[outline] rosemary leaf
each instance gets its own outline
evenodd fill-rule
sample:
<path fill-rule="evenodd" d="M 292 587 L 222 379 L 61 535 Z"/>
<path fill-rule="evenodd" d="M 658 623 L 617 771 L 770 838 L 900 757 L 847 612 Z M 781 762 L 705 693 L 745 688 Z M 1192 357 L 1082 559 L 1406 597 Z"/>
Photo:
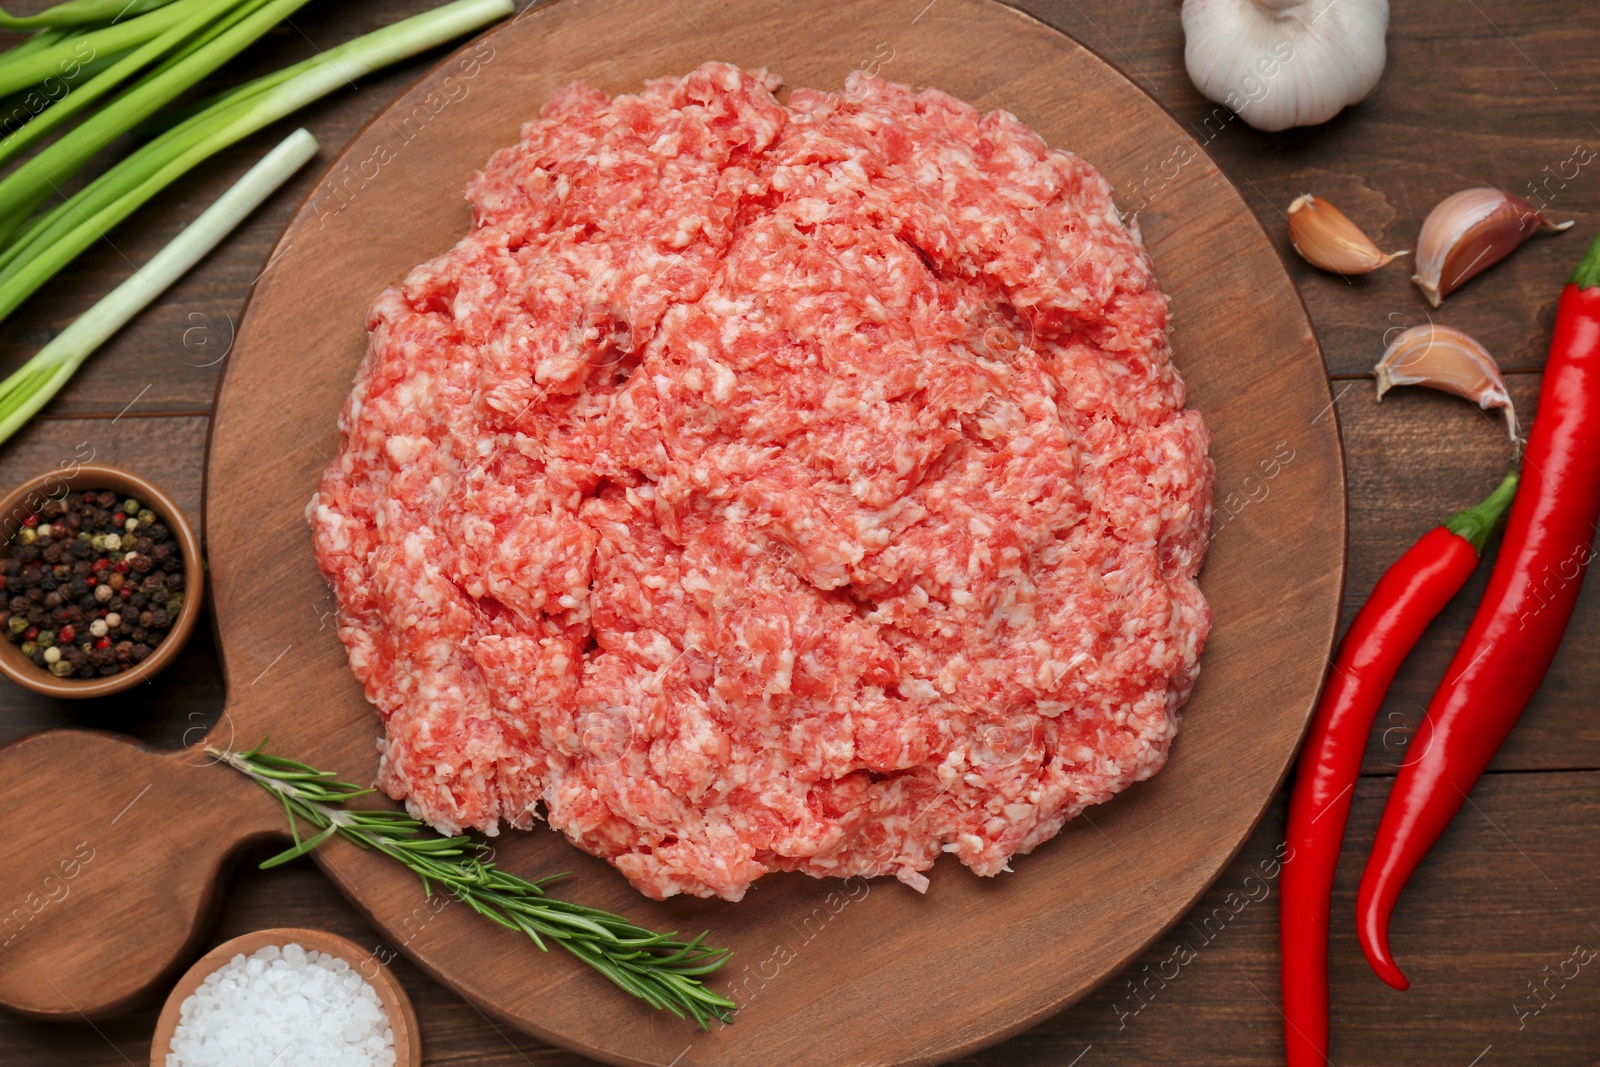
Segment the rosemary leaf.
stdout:
<path fill-rule="evenodd" d="M 207 753 L 255 781 L 281 804 L 289 824 L 292 847 L 260 864 L 265 870 L 309 853 L 336 834 L 398 861 L 418 875 L 427 896 L 439 885 L 477 914 L 528 937 L 542 951 L 548 938 L 625 991 L 659 1010 L 689 1018 L 704 1029 L 712 1017 L 727 1022 L 738 1004 L 706 988 L 700 979 L 719 970 L 729 958 L 728 950 L 707 946 L 704 933 L 688 941 L 639 927 L 621 915 L 546 896 L 545 886 L 560 875 L 529 881 L 498 868 L 487 845 L 479 838 L 419 836 L 429 828 L 405 812 L 386 809 L 345 809 L 343 803 L 375 792 L 298 761 L 264 753 L 265 741 L 244 753 L 208 748 Z M 318 830 L 312 837 L 302 837 L 298 827 L 301 820 Z"/>

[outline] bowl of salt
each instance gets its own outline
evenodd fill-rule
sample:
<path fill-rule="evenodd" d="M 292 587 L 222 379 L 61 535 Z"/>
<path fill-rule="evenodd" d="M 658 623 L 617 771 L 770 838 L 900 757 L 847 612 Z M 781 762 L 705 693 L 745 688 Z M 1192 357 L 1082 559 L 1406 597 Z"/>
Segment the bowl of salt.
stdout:
<path fill-rule="evenodd" d="M 223 943 L 201 957 L 178 981 L 158 1018 L 151 1054 L 151 1067 L 284 1067 L 419 1067 L 420 1035 L 414 1009 L 396 977 L 373 953 L 342 937 L 311 929 L 281 928 L 253 932 Z"/>

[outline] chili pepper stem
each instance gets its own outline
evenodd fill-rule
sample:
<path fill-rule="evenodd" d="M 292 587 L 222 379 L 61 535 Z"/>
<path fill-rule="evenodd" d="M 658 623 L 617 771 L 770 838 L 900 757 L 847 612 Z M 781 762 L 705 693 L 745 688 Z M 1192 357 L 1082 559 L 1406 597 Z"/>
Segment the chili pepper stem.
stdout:
<path fill-rule="evenodd" d="M 1460 512 L 1450 518 L 1445 525 L 1451 532 L 1469 542 L 1479 556 L 1483 555 L 1488 537 L 1501 516 L 1514 498 L 1520 479 L 1519 473 L 1512 469 L 1490 496 L 1474 507 Z"/>
<path fill-rule="evenodd" d="M 1569 283 L 1580 289 L 1594 288 L 1600 285 L 1600 237 L 1597 238 L 1569 279 Z"/>

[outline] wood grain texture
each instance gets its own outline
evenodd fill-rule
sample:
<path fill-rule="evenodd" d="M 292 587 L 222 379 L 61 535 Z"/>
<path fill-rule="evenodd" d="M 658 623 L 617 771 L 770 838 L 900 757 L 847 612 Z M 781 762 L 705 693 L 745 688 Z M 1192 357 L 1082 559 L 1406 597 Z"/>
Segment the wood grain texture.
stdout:
<path fill-rule="evenodd" d="M 1300 305 L 1248 210 L 1212 167 L 1202 162 L 1142 222 L 1161 277 L 1174 298 L 1174 339 L 1195 405 L 1208 416 L 1228 511 L 1205 580 L 1217 622 L 1184 740 L 1165 775 L 1051 843 L 1023 866 L 1032 876 L 1001 885 L 945 876 L 927 896 L 777 877 L 744 906 L 641 901 L 619 878 L 546 835 L 513 835 L 501 849 L 503 862 L 530 875 L 577 864 L 586 900 L 628 911 L 654 927 L 709 926 L 747 962 L 718 980 L 743 1006 L 737 1024 L 698 1040 L 695 1062 L 873 1063 L 934 1060 L 993 1041 L 1084 993 L 1176 918 L 1242 842 L 1287 764 L 1314 695 L 1331 636 L 1343 563 L 1343 479 L 1331 402 Z M 679 16 L 600 0 L 566 0 L 522 19 L 468 50 L 473 90 L 413 133 L 404 124 L 469 68 L 452 60 L 354 140 L 291 225 L 257 289 L 226 370 L 212 429 L 207 527 L 228 698 L 222 726 L 365 780 L 375 772 L 374 721 L 328 628 L 308 633 L 303 611 L 326 596 L 307 547 L 303 502 L 333 452 L 334 424 L 364 344 L 364 310 L 376 291 L 465 230 L 463 210 L 440 210 L 465 177 L 561 84 L 577 77 L 617 91 L 698 64 L 708 53 L 781 70 L 795 83 L 835 86 L 892 31 L 908 78 L 1016 112 L 1055 143 L 1072 145 L 1117 180 L 1157 139 L 1183 145 L 1186 136 L 1148 100 L 1083 49 L 1013 11 L 979 0 L 948 0 L 940 18 L 912 31 L 909 5 L 782 13 L 762 4 L 702 4 L 696 10 L 715 37 L 687 31 Z M 25 938 L 0 983 L 0 1000 L 30 1012 L 102 1014 L 150 987 L 191 944 L 211 873 L 231 843 L 225 828 L 187 817 L 183 786 L 196 789 L 192 806 L 211 812 L 224 802 L 188 768 L 181 785 L 163 781 L 149 811 L 208 848 L 187 863 L 165 927 L 122 947 L 154 900 L 130 889 L 117 899 L 84 893 L 57 906 L 71 918 Z M 615 994 L 573 960 L 532 958 L 523 939 L 448 908 L 411 938 L 406 950 L 493 1013 L 561 1043 L 618 1063 L 661 1062 L 683 1031 Z M 382 858 L 330 843 L 317 860 L 385 931 L 400 931 L 418 912 L 415 879 Z M 0 755 L 19 788 L 36 777 L 53 734 Z M 25 808 L 35 850 L 48 854 L 63 830 L 40 808 Z M 397 139 L 402 161 L 370 175 L 362 165 Z M 981 62 L 957 49 L 987 36 L 1006 45 Z M 145 771 L 122 766 L 100 779 L 119 794 Z M 1305 579 L 1291 600 L 1265 576 L 1295 570 Z M 124 859 L 130 884 L 145 885 L 136 838 Z M 1213 804 L 1221 780 L 1244 769 L 1250 782 Z M 1003 966 L 1016 971 L 1017 983 L 986 989 L 986 975 Z M 1298 665 L 1263 676 L 1253 665 L 1261 655 Z M 167 863 L 158 839 L 149 841 L 148 864 Z M 0 871 L 0 891 L 25 888 Z M 1142 843 L 1130 855 L 1111 834 Z M 854 981 L 881 991 L 867 1000 Z"/>
<path fill-rule="evenodd" d="M 1285 254 L 1279 210 L 1303 190 L 1330 196 L 1392 247 L 1406 247 L 1432 199 L 1463 185 L 1493 183 L 1512 189 L 1600 137 L 1586 121 L 1599 79 L 1600 25 L 1568 7 L 1499 0 L 1394 7 L 1388 72 L 1374 99 L 1322 129 L 1271 137 L 1219 119 L 1187 82 L 1175 0 L 1025 0 L 1023 6 L 1087 44 L 1147 91 L 1202 140 Z M 1593 708 L 1600 697 L 1600 665 L 1590 653 L 1600 614 L 1592 588 L 1578 604 L 1573 637 L 1494 767 L 1561 774 L 1489 773 L 1473 798 L 1524 851 L 1538 834 L 1537 862 L 1564 891 L 1530 889 L 1529 866 L 1487 822 L 1462 820 L 1444 839 L 1397 917 L 1397 948 L 1443 961 L 1428 984 L 1398 995 L 1376 982 L 1348 934 L 1333 946 L 1335 1063 L 1381 1065 L 1536 1063 L 1592 1067 L 1600 1044 L 1600 1011 L 1591 966 L 1519 1030 L 1512 1002 L 1571 952 L 1557 944 L 1579 913 L 1594 921 L 1596 745 Z M 1034 1029 L 959 1062 L 966 1065 L 1281 1064 L 1276 984 L 1276 899 L 1246 909 L 1181 977 L 1120 1029 L 1115 1010 L 1128 1007 L 1126 983 L 1171 957 L 1173 932 L 1094 994 Z M 126 464 L 159 479 L 187 506 L 199 500 L 202 433 L 176 436 L 145 411 L 209 411 L 217 369 L 182 365 L 190 312 L 209 314 L 215 339 L 219 306 L 234 317 L 286 220 L 318 175 L 314 166 L 88 366 L 49 411 L 97 417 Z M 1370 381 L 1335 381 L 1349 465 L 1351 548 L 1344 623 L 1384 567 L 1431 523 L 1491 485 L 1503 457 L 1488 423 L 1463 405 L 1413 392 L 1373 404 Z M 1557 215 L 1579 220 L 1571 236 L 1538 241 L 1449 299 L 1437 320 L 1471 330 L 1516 370 L 1518 398 L 1536 392 L 1557 286 L 1600 219 L 1600 189 L 1591 164 L 1553 202 Z M 149 699 L 90 709 L 40 703 L 14 689 L 0 689 L 0 741 L 51 725 L 98 725 L 168 747 L 221 711 L 221 681 L 213 649 L 194 641 Z M 421 1012 L 426 1064 L 571 1065 L 590 1062 L 492 1020 L 401 957 L 393 963 Z M 205 945 L 264 926 L 312 924 L 376 945 L 380 937 L 311 865 L 260 873 L 251 870 L 248 856 L 222 892 L 223 910 Z M 1399 263 L 1378 293 L 1312 273 L 1290 259 L 1332 368 L 1342 376 L 1367 372 L 1390 325 L 1414 323 L 1424 307 Z M 0 1065 L 95 1067 L 143 1062 L 155 1016 L 149 1007 L 95 1023 L 41 1023 L 0 1011 Z M 128 272 L 128 260 L 108 246 L 94 252 L 0 329 L 0 370 L 8 370 Z M 362 4 L 307 6 L 288 30 L 242 57 L 253 74 L 429 6 L 431 0 L 364 0 Z M 228 154 L 223 170 L 189 177 L 155 207 L 111 234 L 119 252 L 140 263 L 289 127 L 287 123 Z M 1465 628 L 1476 586 L 1471 585 L 1428 634 L 1385 711 L 1415 718 Z M 329 149 L 339 145 L 422 69 L 415 63 L 299 115 Z M 45 417 L 0 451 L 0 482 L 11 484 L 72 453 L 88 420 Z M 1282 793 L 1248 845 L 1184 921 L 1202 921 L 1268 857 L 1282 836 Z M 1349 915 L 1355 881 L 1389 781 L 1363 781 L 1341 870 L 1337 913 Z M 120 422 L 111 421 L 151 382 L 167 391 L 161 409 L 140 400 Z M 1375 738 L 1367 769 L 1383 775 L 1388 754 Z"/>
<path fill-rule="evenodd" d="M 661 928 L 709 928 L 743 960 L 714 983 L 743 1004 L 736 1024 L 695 1040 L 692 1063 L 884 1063 L 937 1060 L 992 1041 L 1080 996 L 1171 922 L 1227 860 L 1257 818 L 1302 728 L 1328 650 L 1343 565 L 1343 483 L 1331 401 L 1299 303 L 1255 221 L 1213 167 L 1201 160 L 1141 222 L 1162 283 L 1173 296 L 1174 344 L 1193 404 L 1207 416 L 1230 519 L 1219 524 L 1204 581 L 1216 622 L 1183 740 L 1165 774 L 1079 823 L 1018 867 L 1027 876 L 995 884 L 944 873 L 926 898 L 880 883 L 851 887 L 794 876 L 767 878 L 746 904 L 643 900 L 609 870 L 545 834 L 507 835 L 500 857 L 521 872 L 577 868 L 583 898 Z M 1117 181 L 1158 141 L 1184 145 L 1187 136 L 1142 94 L 1081 48 L 1028 18 L 983 0 L 946 0 L 939 17 L 913 28 L 914 4 L 781 9 L 760 2 L 702 3 L 649 13 L 615 0 L 563 0 L 498 31 L 463 56 L 479 69 L 470 91 L 414 133 L 401 128 L 462 64 L 450 61 L 354 140 L 291 225 L 254 293 L 217 399 L 209 484 L 255 483 L 250 509 L 225 496 L 208 502 L 211 566 L 230 702 L 224 720 L 245 734 L 272 731 L 275 745 L 362 778 L 375 774 L 374 722 L 330 633 L 308 634 L 296 608 L 326 596 L 309 562 L 303 503 L 337 446 L 335 421 L 364 346 L 365 310 L 376 291 L 459 238 L 468 221 L 451 194 L 559 85 L 577 78 L 616 92 L 714 56 L 778 71 L 793 84 L 836 87 L 891 34 L 900 76 L 1016 113 L 1056 144 L 1070 145 Z M 600 979 L 570 961 L 531 959 L 522 940 L 448 908 L 413 938 L 406 951 L 493 1014 L 566 1046 L 618 1063 L 668 1062 L 684 1029 L 608 992 Z M 319 857 L 328 873 L 384 931 L 398 932 L 418 908 L 413 880 L 380 858 L 337 846 Z M 266 576 L 275 612 L 246 612 Z M 262 686 L 260 660 L 295 649 Z M 325 696 L 315 714 L 293 713 L 313 691 Z M 1005 967 L 1019 980 L 997 988 L 986 977 Z M 1297 575 L 1293 594 L 1267 579 L 1273 573 Z M 368 173 L 385 146 L 400 160 Z M 1259 657 L 1293 665 L 1263 675 Z M 272 373 L 298 352 L 293 376 Z M 1138 846 L 1118 847 L 1113 829 Z"/>
<path fill-rule="evenodd" d="M 1592 827 L 1600 817 L 1600 775 L 1491 774 L 1473 795 L 1477 807 L 1445 834 L 1436 860 L 1421 870 L 1396 916 L 1396 948 L 1415 983 L 1405 994 L 1388 989 L 1366 968 L 1353 932 L 1354 899 L 1362 862 L 1386 794 L 1387 780 L 1365 779 L 1358 789 L 1335 892 L 1333 942 L 1334 1064 L 1465 1067 L 1490 1044 L 1494 1050 L 1479 1063 L 1592 1067 L 1600 1034 L 1600 985 L 1591 963 L 1565 985 L 1549 978 L 1581 943 L 1600 950 L 1594 901 L 1600 893 L 1600 870 L 1592 860 Z M 1283 837 L 1285 804 L 1280 793 L 1250 841 L 1190 912 L 1129 965 L 1077 1004 L 1006 1042 L 955 1061 L 960 1067 L 1065 1067 L 1082 1054 L 1077 1067 L 1147 1067 L 1152 1064 L 1204 1064 L 1208 1067 L 1258 1067 L 1282 1062 L 1276 999 L 1278 886 L 1269 873 Z M 251 850 L 223 889 L 225 904 L 206 946 L 292 919 L 351 938 L 384 961 L 408 988 L 422 1027 L 425 1064 L 488 1067 L 580 1067 L 593 1061 L 547 1045 L 491 1018 L 418 970 L 391 939 L 373 931 L 309 861 L 262 873 L 250 869 L 273 850 Z M 89 1027 L 5 1017 L 0 1067 L 71 1064 L 75 1067 L 124 1067 L 147 1056 L 158 1003 Z M 1536 983 L 1542 1000 L 1533 1000 L 1527 983 Z"/>
<path fill-rule="evenodd" d="M 1168 107 L 1239 187 L 1282 253 L 1315 322 L 1329 368 L 1338 375 L 1367 374 L 1381 353 L 1386 329 L 1428 321 L 1428 316 L 1476 335 L 1511 370 L 1542 368 L 1559 288 L 1600 226 L 1600 155 L 1584 165 L 1573 159 L 1581 145 L 1600 153 L 1600 132 L 1586 103 L 1600 91 L 1594 27 L 1575 23 L 1568 9 L 1511 0 L 1391 5 L 1387 71 L 1372 97 L 1322 126 L 1263 135 L 1196 93 L 1186 74 L 1176 3 L 1120 5 L 1096 0 L 1022 0 L 1021 6 L 1083 41 Z M 1346 281 L 1301 263 L 1287 245 L 1282 215 L 1295 195 L 1310 191 L 1338 205 L 1387 250 L 1414 248 L 1420 224 L 1437 201 L 1461 189 L 1488 184 L 1517 193 L 1577 224 L 1566 236 L 1531 241 L 1509 259 L 1452 295 L 1434 312 L 1411 283 L 1409 256 L 1369 276 Z M 1119 202 L 1158 204 L 1167 191 L 1161 154 L 1152 154 L 1141 177 L 1119 188 Z"/>

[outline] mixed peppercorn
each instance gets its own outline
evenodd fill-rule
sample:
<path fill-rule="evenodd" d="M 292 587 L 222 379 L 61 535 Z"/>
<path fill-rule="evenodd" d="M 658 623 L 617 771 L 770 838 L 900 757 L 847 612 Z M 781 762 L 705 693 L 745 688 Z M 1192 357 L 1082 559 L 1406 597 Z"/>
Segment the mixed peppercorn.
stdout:
<path fill-rule="evenodd" d="M 176 623 L 185 595 L 185 570 L 178 544 L 159 516 L 134 498 L 123 499 L 110 490 L 84 490 L 48 502 L 26 518 L 11 543 L 4 569 L 5 610 L 0 612 L 0 624 L 9 640 L 37 665 L 64 679 L 110 676 L 133 667 L 152 653 Z"/>

